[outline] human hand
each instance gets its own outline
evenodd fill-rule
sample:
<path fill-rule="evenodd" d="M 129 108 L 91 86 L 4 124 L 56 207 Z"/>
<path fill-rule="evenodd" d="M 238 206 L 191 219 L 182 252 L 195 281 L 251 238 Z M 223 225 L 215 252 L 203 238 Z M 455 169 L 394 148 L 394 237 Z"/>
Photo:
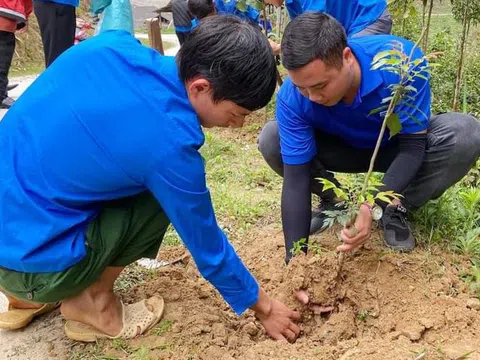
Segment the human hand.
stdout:
<path fill-rule="evenodd" d="M 341 231 L 340 237 L 343 242 L 343 244 L 337 247 L 336 251 L 346 252 L 350 251 L 364 244 L 368 240 L 370 239 L 371 235 L 372 217 L 370 209 L 365 204 L 361 204 L 359 210 L 359 212 L 356 218 L 355 222 L 354 227 L 348 226 Z"/>
<path fill-rule="evenodd" d="M 324 306 L 317 304 L 311 304 L 310 301 L 308 294 L 305 290 L 300 290 L 294 293 L 298 301 L 299 300 L 302 304 L 310 306 L 309 307 L 311 311 L 312 310 L 315 314 L 319 314 L 328 313 L 333 311 L 333 306 Z"/>
<path fill-rule="evenodd" d="M 271 298 L 260 288 L 259 294 L 259 298 L 256 304 L 252 308 L 255 312 L 257 317 L 267 333 L 270 336 L 276 340 L 285 340 L 294 341 L 298 336 L 300 332 L 300 327 L 293 322 L 302 319 L 299 313 L 291 310 L 281 302 Z"/>
<path fill-rule="evenodd" d="M 268 39 L 269 42 L 272 49 L 273 53 L 275 56 L 280 54 L 281 49 L 281 45 L 270 39 Z"/>

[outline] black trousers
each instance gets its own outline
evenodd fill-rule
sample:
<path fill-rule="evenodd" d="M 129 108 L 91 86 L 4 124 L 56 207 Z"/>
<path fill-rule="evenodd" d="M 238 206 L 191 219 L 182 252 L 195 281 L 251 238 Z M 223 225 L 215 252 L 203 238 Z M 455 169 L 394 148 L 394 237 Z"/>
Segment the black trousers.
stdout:
<path fill-rule="evenodd" d="M 7 95 L 8 75 L 11 65 L 13 56 L 15 49 L 15 37 L 14 33 L 2 31 L 0 31 L 0 103 Z"/>
<path fill-rule="evenodd" d="M 34 11 L 38 21 L 44 50 L 46 67 L 50 66 L 51 63 L 66 50 L 74 45 L 76 24 L 76 14 L 74 6 L 44 1 L 34 1 Z"/>
<path fill-rule="evenodd" d="M 189 36 L 189 33 L 187 32 L 176 32 L 177 37 L 181 46 L 188 38 Z"/>
<path fill-rule="evenodd" d="M 404 197 L 402 203 L 410 208 L 417 208 L 423 205 L 429 200 L 438 198 L 450 187 L 460 180 L 473 167 L 480 156 L 480 123 L 471 115 L 456 113 L 447 113 L 432 116 L 429 123 L 427 138 L 427 148 L 421 168 L 403 193 Z M 337 183 L 332 172 L 349 173 L 365 173 L 368 169 L 373 149 L 363 149 L 353 148 L 340 138 L 317 131 L 316 136 L 317 155 L 312 159 L 312 192 L 324 199 L 331 197 L 332 193 L 323 192 L 323 185 L 316 179 L 323 178 Z M 283 159 L 281 153 L 277 121 L 270 121 L 264 127 L 259 138 L 259 149 L 269 166 L 278 174 L 283 176 Z M 382 148 L 376 160 L 374 171 L 386 172 L 398 153 L 398 143 L 393 139 L 389 144 Z"/>

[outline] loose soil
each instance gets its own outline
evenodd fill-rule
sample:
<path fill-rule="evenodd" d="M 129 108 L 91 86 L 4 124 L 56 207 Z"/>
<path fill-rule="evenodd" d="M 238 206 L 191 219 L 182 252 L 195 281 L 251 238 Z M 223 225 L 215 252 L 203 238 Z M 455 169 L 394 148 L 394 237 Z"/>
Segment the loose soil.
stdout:
<path fill-rule="evenodd" d="M 245 245 L 237 248 L 242 258 L 268 292 L 303 313 L 302 336 L 293 344 L 283 344 L 270 340 L 251 313 L 237 317 L 208 283 L 200 277 L 194 265 L 189 259 L 174 266 L 160 269 L 156 280 L 140 286 L 122 296 L 126 302 L 133 302 L 155 294 L 162 295 L 167 303 L 165 318 L 173 324 L 162 336 L 150 335 L 129 342 L 134 349 L 144 345 L 150 348 L 151 359 L 243 359 L 247 360 L 272 359 L 460 359 L 470 352 L 469 359 L 480 359 L 480 303 L 471 298 L 467 287 L 459 278 L 458 270 L 449 264 L 460 260 L 419 250 L 411 254 L 397 254 L 386 250 L 378 239 L 378 232 L 369 245 L 346 258 L 341 274 L 337 278 L 338 256 L 333 250 L 338 243 L 333 229 L 314 239 L 325 250 L 319 255 L 298 256 L 288 266 L 284 265 L 283 237 L 276 227 L 265 227 Z M 295 289 L 306 289 L 315 303 L 335 306 L 332 313 L 319 315 L 297 302 L 293 295 Z M 125 354 L 112 348 L 105 352 L 119 358 L 128 358 Z"/>

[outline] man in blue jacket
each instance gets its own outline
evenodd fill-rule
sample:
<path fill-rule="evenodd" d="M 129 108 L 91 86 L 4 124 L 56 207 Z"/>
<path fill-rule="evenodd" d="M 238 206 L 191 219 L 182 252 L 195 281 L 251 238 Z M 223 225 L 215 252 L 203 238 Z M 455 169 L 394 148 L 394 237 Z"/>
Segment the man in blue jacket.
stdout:
<path fill-rule="evenodd" d="M 246 115 L 268 103 L 275 89 L 275 64 L 268 42 L 259 30 L 232 17 L 212 17 L 200 25 L 182 47 L 176 58 L 166 57 L 140 43 L 125 31 L 109 31 L 86 41 L 66 52 L 32 84 L 0 123 L 0 288 L 9 298 L 11 310 L 0 316 L 0 327 L 10 329 L 25 326 L 37 312 L 47 311 L 45 305 L 60 301 L 62 314 L 68 319 L 64 330 L 71 339 L 91 342 L 104 337 L 132 338 L 154 326 L 163 315 L 163 299 L 156 297 L 125 307 L 113 292 L 113 283 L 124 267 L 143 257 L 155 258 L 168 225 L 172 223 L 192 255 L 201 274 L 213 284 L 236 313 L 240 314 L 249 308 L 255 311 L 268 334 L 277 339 L 295 339 L 301 329 L 293 322 L 300 316 L 266 294 L 243 264 L 217 223 L 206 183 L 204 164 L 199 150 L 205 140 L 202 127 L 242 127 Z M 58 99 L 50 106 L 41 106 L 52 99 Z"/>
<path fill-rule="evenodd" d="M 271 4 L 278 7 L 284 3 L 292 20 L 299 15 L 308 12 L 324 12 L 332 16 L 339 21 L 346 31 L 347 37 L 368 35 L 387 34 L 391 33 L 392 21 L 390 13 L 388 9 L 386 0 L 264 0 L 266 4 Z"/>
<path fill-rule="evenodd" d="M 386 105 L 383 101 L 391 95 L 391 86 L 398 83 L 398 75 L 388 71 L 371 69 L 373 59 L 379 52 L 391 50 L 396 44 L 401 46 L 406 54 L 410 54 L 415 46 L 412 42 L 390 35 L 356 37 L 348 40 L 340 23 L 325 13 L 310 12 L 300 15 L 287 26 L 282 42 L 282 61 L 290 76 L 279 92 L 276 103 L 276 121 L 269 122 L 262 131 L 259 141 L 260 150 L 268 164 L 283 177 L 282 216 L 288 261 L 293 243 L 327 227 L 328 211 L 339 210 L 339 201 L 331 190 L 325 192 L 318 178 L 324 178 L 340 186 L 332 172 L 357 173 L 366 172 L 380 131 L 384 112 L 371 112 Z M 380 220 L 386 246 L 397 250 L 408 251 L 414 249 L 415 241 L 406 222 L 407 209 L 420 207 L 430 200 L 440 197 L 444 191 L 461 179 L 476 162 L 480 154 L 480 123 L 470 115 L 455 113 L 432 115 L 429 76 L 421 76 L 406 84 L 414 88 L 395 109 L 401 123 L 401 132 L 391 138 L 386 133 L 373 170 L 384 173 L 382 190 L 391 190 L 404 196 L 391 205 L 381 202 L 373 208 L 367 203 L 361 205 L 355 224 L 356 231 L 344 229 L 341 236 L 344 243 L 338 247 L 338 251 L 349 251 L 359 246 L 369 239 L 372 220 Z M 421 60 L 411 71 L 418 71 L 425 62 L 421 49 L 414 48 L 412 61 Z M 311 192 L 321 197 L 320 207 L 311 215 Z"/>

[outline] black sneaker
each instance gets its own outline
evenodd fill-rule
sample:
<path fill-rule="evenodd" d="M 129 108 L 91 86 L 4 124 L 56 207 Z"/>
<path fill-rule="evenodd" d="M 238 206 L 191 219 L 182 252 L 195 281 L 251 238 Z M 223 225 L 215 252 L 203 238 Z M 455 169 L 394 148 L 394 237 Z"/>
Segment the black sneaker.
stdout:
<path fill-rule="evenodd" d="M 310 229 L 310 234 L 320 233 L 325 230 L 330 226 L 331 222 L 330 217 L 324 211 L 342 211 L 347 209 L 343 202 L 337 202 L 330 200 L 331 201 L 322 200 L 319 205 L 318 208 L 313 211 L 312 214 Z"/>
<path fill-rule="evenodd" d="M 385 209 L 380 223 L 384 231 L 384 242 L 386 246 L 399 251 L 407 252 L 413 250 L 415 246 L 415 240 L 405 218 L 407 212 L 406 208 L 400 205 L 388 205 Z"/>
<path fill-rule="evenodd" d="M 3 100 L 0 104 L 0 109 L 9 109 L 15 102 L 15 100 L 9 97 L 7 97 L 3 99 Z"/>

